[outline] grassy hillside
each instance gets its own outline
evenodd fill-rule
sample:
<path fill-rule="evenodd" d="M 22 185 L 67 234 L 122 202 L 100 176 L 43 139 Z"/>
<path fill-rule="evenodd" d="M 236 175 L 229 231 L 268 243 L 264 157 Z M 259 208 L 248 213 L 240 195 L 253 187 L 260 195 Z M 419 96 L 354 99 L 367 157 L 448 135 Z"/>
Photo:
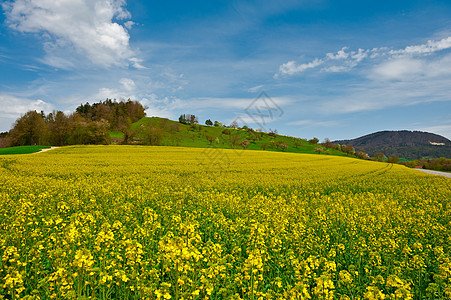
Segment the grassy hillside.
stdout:
<path fill-rule="evenodd" d="M 265 144 L 267 147 L 266 151 L 282 151 L 281 149 L 270 145 L 282 142 L 289 147 L 283 152 L 300 153 L 306 153 L 315 154 L 315 149 L 319 145 L 312 144 L 302 139 L 280 135 L 272 136 L 268 133 L 260 132 L 249 132 L 245 130 L 201 125 L 192 126 L 167 119 L 155 117 L 145 117 L 131 125 L 131 129 L 135 134 L 136 143 L 145 143 L 147 136 L 146 131 L 150 126 L 161 130 L 162 138 L 159 145 L 166 146 L 175 146 L 204 148 L 209 147 L 227 149 L 234 149 L 231 143 L 232 135 L 238 135 L 240 142 L 246 140 L 250 142 L 247 149 L 252 150 L 262 150 Z M 321 154 L 330 155 L 346 156 L 347 155 L 335 149 L 330 149 Z M 120 132 L 111 132 L 110 137 L 116 139 L 119 143 L 124 134 Z M 207 136 L 215 138 L 211 143 L 207 140 Z M 244 149 L 240 146 L 236 145 L 236 149 Z"/>
<path fill-rule="evenodd" d="M 373 162 L 344 157 L 260 151 L 242 151 L 239 156 L 235 150 L 217 149 L 216 157 L 231 163 L 220 165 L 199 148 L 123 146 L 69 146 L 32 156 L 0 156 L 0 254 L 2 258 L 0 294 L 7 299 L 312 299 L 450 299 L 451 223 L 451 179 L 429 175 L 397 165 Z"/>

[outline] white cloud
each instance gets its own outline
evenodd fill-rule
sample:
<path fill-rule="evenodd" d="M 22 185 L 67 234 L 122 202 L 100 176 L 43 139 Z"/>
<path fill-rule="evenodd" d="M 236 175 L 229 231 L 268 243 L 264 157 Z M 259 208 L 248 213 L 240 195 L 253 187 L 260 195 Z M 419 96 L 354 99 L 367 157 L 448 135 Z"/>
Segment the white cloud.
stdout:
<path fill-rule="evenodd" d="M 409 78 L 418 75 L 422 73 L 424 69 L 424 64 L 420 60 L 408 58 L 401 58 L 387 61 L 375 67 L 373 71 L 373 77 L 378 77 L 381 79 L 395 80 L 399 80 Z"/>
<path fill-rule="evenodd" d="M 248 89 L 248 92 L 254 93 L 260 90 L 264 85 L 258 85 L 253 87 L 252 87 Z"/>
<path fill-rule="evenodd" d="M 144 61 L 141 59 L 139 59 L 135 57 L 131 57 L 133 58 L 129 58 L 129 60 L 133 67 L 137 69 L 149 69 L 146 67 L 141 64 Z"/>
<path fill-rule="evenodd" d="M 290 61 L 281 65 L 278 73 L 274 75 L 274 79 L 283 76 L 292 76 L 304 72 L 309 69 L 313 69 L 323 65 L 321 71 L 328 72 L 345 72 L 349 71 L 357 66 L 366 59 L 374 60 L 375 59 L 385 59 L 379 69 L 374 71 L 387 79 L 397 79 L 402 75 L 407 75 L 412 70 L 418 73 L 421 62 L 413 59 L 415 57 L 429 55 L 433 53 L 451 48 L 451 37 L 435 41 L 431 40 L 424 44 L 409 46 L 403 49 L 397 50 L 391 50 L 385 47 L 369 49 L 362 49 L 360 48 L 356 51 L 348 51 L 349 47 L 344 47 L 335 53 L 328 53 L 322 58 L 316 58 L 311 62 L 299 64 L 295 61 Z"/>
<path fill-rule="evenodd" d="M 415 55 L 428 54 L 439 51 L 451 48 L 451 37 L 447 37 L 437 41 L 430 40 L 425 44 L 409 46 L 404 49 L 398 50 L 393 50 L 389 51 L 389 54 L 396 55 Z"/>
<path fill-rule="evenodd" d="M 48 112 L 52 110 L 53 106 L 49 103 L 48 103 L 41 99 L 32 100 L 2 93 L 0 96 L 0 114 L 3 116 L 11 117 L 25 113 L 30 110 L 34 110 L 39 111 L 43 110 Z"/>
<path fill-rule="evenodd" d="M 136 85 L 134 81 L 131 79 L 127 78 L 123 78 L 118 82 L 123 86 L 121 87 L 127 91 L 131 91 L 130 92 L 135 90 L 136 89 Z"/>
<path fill-rule="evenodd" d="M 346 59 L 348 58 L 350 54 L 348 53 L 346 53 L 346 49 L 348 49 L 348 47 L 343 47 L 343 48 L 336 53 L 337 54 L 331 53 L 327 53 L 326 56 L 328 59 L 335 60 Z"/>
<path fill-rule="evenodd" d="M 444 77 L 451 76 L 451 54 L 447 54 L 436 58 L 429 57 L 425 58 L 418 57 L 416 58 L 405 56 L 397 56 L 383 62 L 373 67 L 373 69 L 369 71 L 368 78 L 375 80 L 398 80 L 409 81 L 422 79 L 423 80 L 439 80 Z"/>
<path fill-rule="evenodd" d="M 176 112 L 174 111 L 180 101 L 179 99 L 175 98 L 163 97 L 165 98 L 160 98 L 155 94 L 150 94 L 143 97 L 140 101 L 140 103 L 148 107 L 146 111 L 147 116 L 153 117 L 159 117 L 173 119 L 175 120 L 178 117 Z"/>
<path fill-rule="evenodd" d="M 281 75 L 292 75 L 306 71 L 308 69 L 316 68 L 324 63 L 324 60 L 320 59 L 316 59 L 311 62 L 298 65 L 295 61 L 290 61 L 281 65 L 279 68 L 279 73 L 275 75 L 275 79 L 276 78 Z"/>
<path fill-rule="evenodd" d="M 0 93 L 0 131 L 8 131 L 11 127 L 15 120 L 28 111 L 32 110 L 49 112 L 53 110 L 53 105 L 41 99 L 32 100 L 30 99 L 13 96 L 8 94 Z"/>
<path fill-rule="evenodd" d="M 131 30 L 132 26 L 136 24 L 132 21 L 126 21 L 124 24 L 125 27 L 129 30 Z"/>
<path fill-rule="evenodd" d="M 125 6 L 125 0 L 60 0 L 56 1 L 50 0 L 16 0 L 11 2 L 6 2 L 2 4 L 6 17 L 6 21 L 10 28 L 23 33 L 37 33 L 43 40 L 43 46 L 47 56 L 41 61 L 58 68 L 72 68 L 80 64 L 79 59 L 72 57 L 74 53 L 87 58 L 91 63 L 103 67 L 132 65 L 138 68 L 142 67 L 136 58 L 129 44 L 129 34 L 127 30 L 133 24 L 129 21 L 122 26 L 118 22 L 131 17 Z"/>

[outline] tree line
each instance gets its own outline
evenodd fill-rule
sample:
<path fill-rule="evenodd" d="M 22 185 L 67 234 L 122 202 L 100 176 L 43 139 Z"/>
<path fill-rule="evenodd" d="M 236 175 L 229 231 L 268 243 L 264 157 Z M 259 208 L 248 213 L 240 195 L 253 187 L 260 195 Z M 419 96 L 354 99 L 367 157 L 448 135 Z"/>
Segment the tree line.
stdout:
<path fill-rule="evenodd" d="M 58 146 L 80 144 L 107 144 L 109 141 L 109 132 L 116 131 L 124 132 L 124 135 L 129 132 L 131 124 L 139 120 L 146 115 L 144 106 L 138 102 L 130 100 L 117 102 L 116 100 L 106 99 L 105 101 L 92 104 L 87 103 L 79 105 L 74 112 L 70 114 L 66 114 L 61 111 L 54 111 L 48 114 L 43 112 L 29 111 L 16 120 L 9 132 L 0 134 L 0 147 L 32 145 L 54 145 Z"/>

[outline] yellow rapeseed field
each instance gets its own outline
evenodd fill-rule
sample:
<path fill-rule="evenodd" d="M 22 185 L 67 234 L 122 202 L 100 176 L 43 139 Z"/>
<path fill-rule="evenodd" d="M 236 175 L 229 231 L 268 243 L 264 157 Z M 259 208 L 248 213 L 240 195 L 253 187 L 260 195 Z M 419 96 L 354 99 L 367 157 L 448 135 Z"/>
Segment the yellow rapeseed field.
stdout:
<path fill-rule="evenodd" d="M 451 299 L 451 179 L 426 174 L 400 166 L 341 157 L 268 152 L 164 147 L 121 146 L 78 146 L 62 148 L 38 154 L 0 157 L 0 299 L 23 299 Z"/>

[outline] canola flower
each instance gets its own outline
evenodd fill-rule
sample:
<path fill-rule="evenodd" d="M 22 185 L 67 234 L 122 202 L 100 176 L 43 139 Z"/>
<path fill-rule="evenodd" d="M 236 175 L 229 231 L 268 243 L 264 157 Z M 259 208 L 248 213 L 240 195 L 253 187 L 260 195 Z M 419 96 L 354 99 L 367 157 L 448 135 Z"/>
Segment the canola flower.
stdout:
<path fill-rule="evenodd" d="M 204 149 L 165 147 L 114 146 L 76 146 L 62 148 L 37 155 L 7 156 L 0 158 L 0 298 L 11 299 L 451 299 L 451 183 L 450 179 L 425 174 L 400 166 L 341 157 L 250 151 L 217 150 L 214 163 L 203 156 Z M 221 158 L 228 161 L 221 165 Z"/>

